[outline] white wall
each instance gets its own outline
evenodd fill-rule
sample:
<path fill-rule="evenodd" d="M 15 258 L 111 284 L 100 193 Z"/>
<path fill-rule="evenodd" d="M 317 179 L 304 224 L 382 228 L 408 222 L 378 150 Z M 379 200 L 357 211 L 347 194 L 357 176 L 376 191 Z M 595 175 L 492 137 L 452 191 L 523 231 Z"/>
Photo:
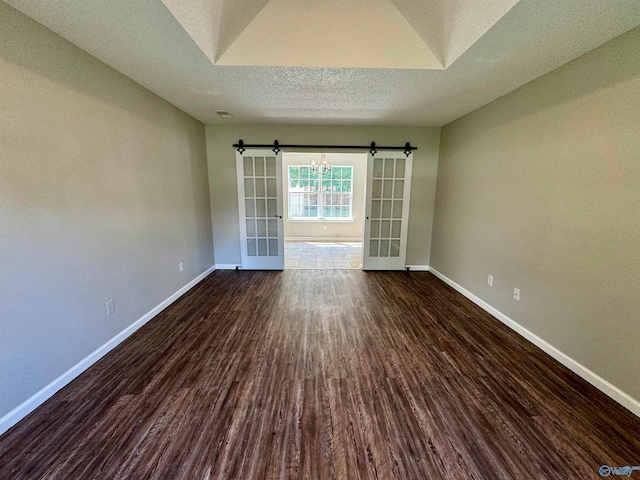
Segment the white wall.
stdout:
<path fill-rule="evenodd" d="M 211 221 L 203 124 L 0 1 L 0 418 L 101 346 L 213 264 Z M 105 303 L 109 299 L 115 299 L 115 313 L 107 317 Z M 178 262 L 185 262 L 184 273 L 178 271 Z"/>
<path fill-rule="evenodd" d="M 361 241 L 363 234 L 365 211 L 365 189 L 367 169 L 367 154 L 350 154 L 326 153 L 327 160 L 335 166 L 353 166 L 352 183 L 353 192 L 352 211 L 352 220 L 329 221 L 325 220 L 293 220 L 288 217 L 288 198 L 286 186 L 289 165 L 310 165 L 312 160 L 319 162 L 320 153 L 283 153 L 283 183 L 285 188 L 283 197 L 284 225 L 285 239 L 307 239 L 350 240 Z"/>

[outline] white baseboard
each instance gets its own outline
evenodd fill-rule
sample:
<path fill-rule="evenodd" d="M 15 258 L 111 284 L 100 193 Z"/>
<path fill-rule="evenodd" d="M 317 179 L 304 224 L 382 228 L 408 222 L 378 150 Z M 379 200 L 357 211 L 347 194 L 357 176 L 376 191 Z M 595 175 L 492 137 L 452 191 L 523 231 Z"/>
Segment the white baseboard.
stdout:
<path fill-rule="evenodd" d="M 362 242 L 362 237 L 285 237 L 285 241 L 294 242 L 339 242 L 337 243 L 344 242 Z"/>
<path fill-rule="evenodd" d="M 216 270 L 235 270 L 237 266 L 238 269 L 242 269 L 242 266 L 239 264 L 216 264 L 215 267 Z"/>
<path fill-rule="evenodd" d="M 9 412 L 0 419 L 0 436 L 4 433 L 86 370 L 140 328 L 215 270 L 211 267 L 155 307 L 103 345 L 25 401 Z"/>
<path fill-rule="evenodd" d="M 429 270 L 429 266 L 427 265 L 406 265 L 406 269 L 407 268 L 411 271 L 427 271 Z"/>
<path fill-rule="evenodd" d="M 432 267 L 428 267 L 431 273 L 492 315 L 548 354 L 560 363 L 636 415 L 640 417 L 640 402 L 570 357 L 543 339 L 519 324 L 466 289 Z"/>

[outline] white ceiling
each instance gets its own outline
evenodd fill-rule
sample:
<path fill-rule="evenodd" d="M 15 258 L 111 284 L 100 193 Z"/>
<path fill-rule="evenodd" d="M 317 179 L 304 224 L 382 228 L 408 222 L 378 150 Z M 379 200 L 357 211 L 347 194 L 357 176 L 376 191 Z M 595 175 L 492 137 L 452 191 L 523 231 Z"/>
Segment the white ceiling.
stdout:
<path fill-rule="evenodd" d="M 390 0 L 270 0 L 264 7 L 224 52 L 214 62 L 219 65 L 278 66 L 302 67 L 443 69 L 443 65 L 424 41 Z"/>
<path fill-rule="evenodd" d="M 222 65 L 226 53 L 245 45 L 252 21 L 259 22 L 270 0 L 6 0 L 10 4 L 205 123 L 239 122 L 260 123 L 413 125 L 440 126 L 468 113 L 640 24 L 640 0 L 437 0 L 390 0 L 440 64 L 439 69 L 377 68 L 332 67 L 294 66 L 238 66 Z M 271 38 L 264 41 L 264 52 L 279 55 Z M 220 120 L 215 110 L 230 111 L 237 120 Z M 293 19 L 289 16 L 272 26 L 284 30 Z M 334 54 L 329 59 L 341 58 L 334 43 Z M 362 32 L 363 25 L 353 25 L 354 32 Z M 346 0 L 321 0 L 327 2 L 350 3 Z"/>

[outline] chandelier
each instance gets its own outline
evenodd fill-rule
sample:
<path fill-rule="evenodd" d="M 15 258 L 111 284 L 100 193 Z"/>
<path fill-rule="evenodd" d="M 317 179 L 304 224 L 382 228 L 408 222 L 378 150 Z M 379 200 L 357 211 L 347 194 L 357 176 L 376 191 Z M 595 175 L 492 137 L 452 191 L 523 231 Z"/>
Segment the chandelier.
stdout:
<path fill-rule="evenodd" d="M 322 153 L 320 163 L 321 164 L 317 165 L 315 160 L 312 160 L 311 165 L 311 169 L 314 174 L 324 175 L 330 172 L 332 168 L 332 164 L 328 161 L 325 154 Z"/>

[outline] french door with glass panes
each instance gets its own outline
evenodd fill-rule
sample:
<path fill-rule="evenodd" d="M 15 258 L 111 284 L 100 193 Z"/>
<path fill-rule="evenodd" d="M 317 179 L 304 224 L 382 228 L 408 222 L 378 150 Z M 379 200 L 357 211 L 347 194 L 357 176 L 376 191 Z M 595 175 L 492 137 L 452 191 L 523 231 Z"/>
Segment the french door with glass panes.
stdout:
<path fill-rule="evenodd" d="M 403 152 L 385 152 L 374 155 L 369 154 L 367 169 L 366 217 L 363 247 L 363 270 L 403 270 L 406 266 L 406 253 L 412 166 L 413 155 L 406 156 Z"/>
<path fill-rule="evenodd" d="M 248 150 L 241 154 L 236 151 L 236 164 L 237 174 L 242 268 L 256 270 L 284 270 L 284 241 L 282 211 L 282 156 L 269 150 Z"/>

